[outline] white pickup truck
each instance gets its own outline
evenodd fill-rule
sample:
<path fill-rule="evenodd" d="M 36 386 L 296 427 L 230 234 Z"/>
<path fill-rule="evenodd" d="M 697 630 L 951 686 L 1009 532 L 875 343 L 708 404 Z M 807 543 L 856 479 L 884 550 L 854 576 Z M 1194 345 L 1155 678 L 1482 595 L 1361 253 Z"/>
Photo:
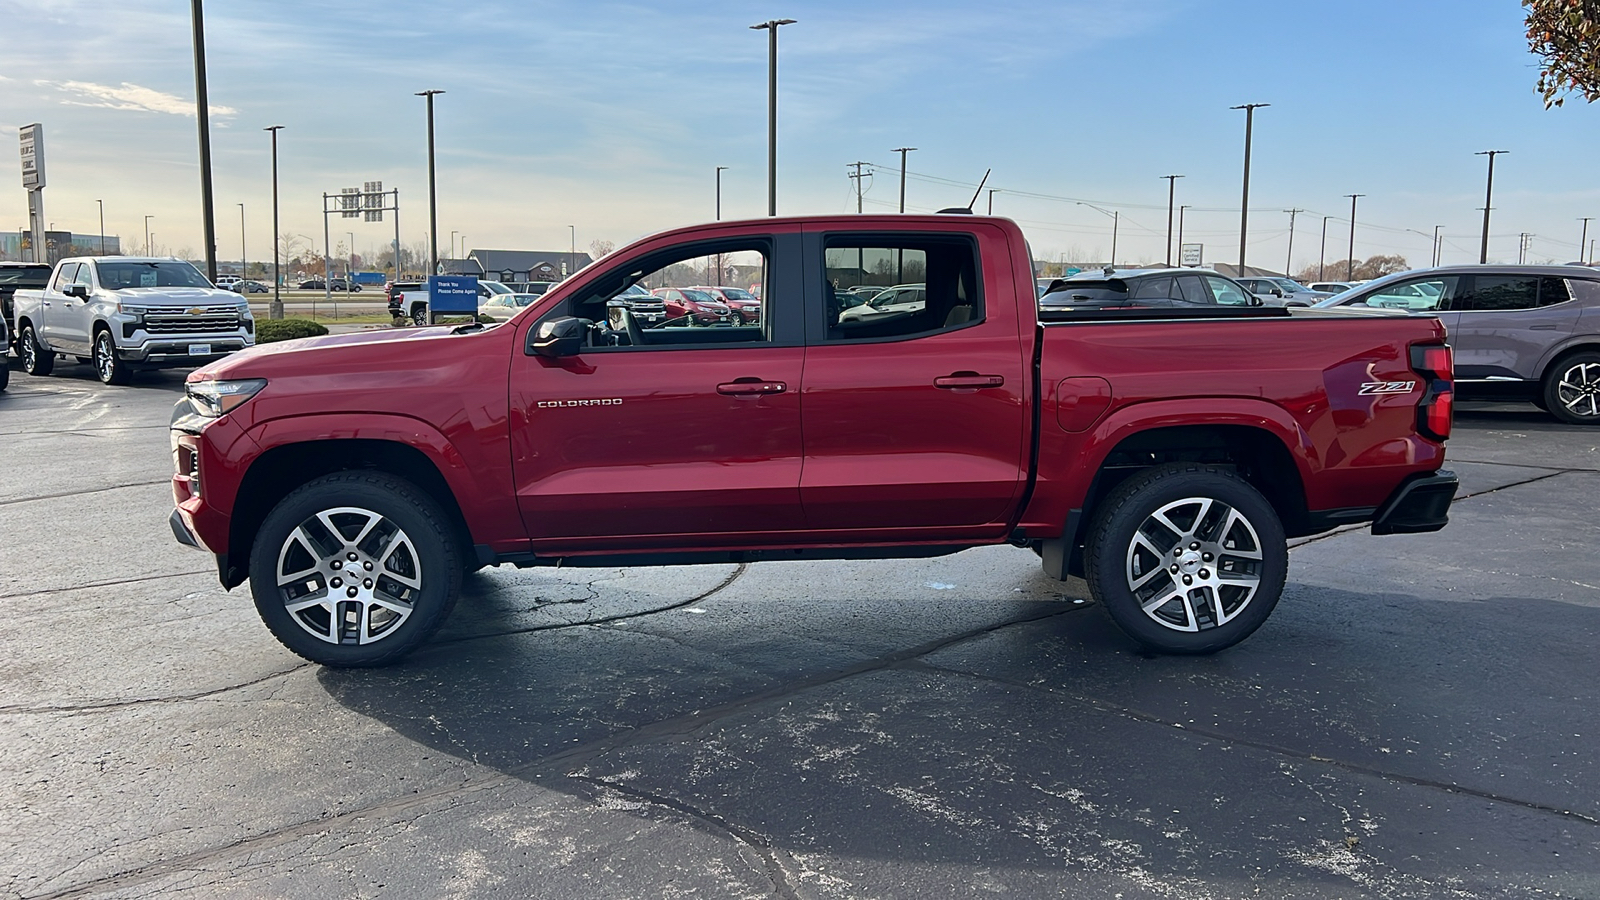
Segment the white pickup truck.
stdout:
<path fill-rule="evenodd" d="M 13 297 L 17 347 L 25 371 L 33 375 L 49 375 L 57 356 L 72 356 L 82 363 L 92 363 L 100 380 L 108 384 L 125 384 L 134 369 L 200 365 L 255 344 L 254 320 L 245 301 L 239 296 L 215 287 L 191 264 L 179 259 L 111 256 L 68 258 L 58 262 L 47 286 L 41 290 L 18 290 Z"/>

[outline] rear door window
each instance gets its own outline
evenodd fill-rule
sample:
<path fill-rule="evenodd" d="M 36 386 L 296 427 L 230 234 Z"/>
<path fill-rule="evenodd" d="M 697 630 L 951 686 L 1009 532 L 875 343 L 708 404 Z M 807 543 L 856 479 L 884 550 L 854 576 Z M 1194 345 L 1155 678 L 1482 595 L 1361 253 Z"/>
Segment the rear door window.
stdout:
<path fill-rule="evenodd" d="M 1143 279 L 1137 282 L 1133 296 L 1134 300 L 1168 299 L 1171 295 L 1172 287 L 1172 278 L 1163 276 Z"/>
<path fill-rule="evenodd" d="M 1539 278 L 1533 276 L 1511 275 L 1476 275 L 1473 279 L 1470 291 L 1463 295 L 1452 308 L 1467 311 L 1509 311 L 1531 309 L 1538 306 Z"/>
<path fill-rule="evenodd" d="M 1347 301 L 1345 305 L 1364 305 L 1374 308 L 1397 309 L 1420 312 L 1460 309 L 1459 300 L 1456 296 L 1457 280 L 1456 275 L 1398 282 L 1386 286 L 1372 293 Z"/>
<path fill-rule="evenodd" d="M 1238 306 L 1244 306 L 1251 305 L 1252 297 L 1236 285 L 1225 279 L 1213 276 L 1206 276 L 1205 281 L 1209 286 L 1215 298 L 1215 302 L 1221 305 Z"/>
<path fill-rule="evenodd" d="M 1185 275 L 1174 278 L 1179 293 L 1174 295 L 1174 299 L 1181 299 L 1189 303 L 1209 305 L 1213 302 L 1199 275 Z"/>
<path fill-rule="evenodd" d="M 1538 305 L 1542 307 L 1566 302 L 1572 299 L 1565 279 L 1556 277 L 1545 277 L 1540 279 Z"/>

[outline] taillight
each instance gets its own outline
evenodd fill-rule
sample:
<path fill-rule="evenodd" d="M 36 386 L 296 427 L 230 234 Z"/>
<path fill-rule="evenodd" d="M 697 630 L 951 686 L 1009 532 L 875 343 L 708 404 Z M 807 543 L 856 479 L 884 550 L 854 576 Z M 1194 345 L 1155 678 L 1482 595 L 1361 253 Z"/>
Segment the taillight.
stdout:
<path fill-rule="evenodd" d="M 1426 436 L 1439 441 L 1448 440 L 1453 422 L 1453 353 L 1449 345 L 1433 344 L 1417 344 L 1410 347 L 1411 368 L 1425 379 L 1424 395 L 1418 407 L 1418 429 Z"/>

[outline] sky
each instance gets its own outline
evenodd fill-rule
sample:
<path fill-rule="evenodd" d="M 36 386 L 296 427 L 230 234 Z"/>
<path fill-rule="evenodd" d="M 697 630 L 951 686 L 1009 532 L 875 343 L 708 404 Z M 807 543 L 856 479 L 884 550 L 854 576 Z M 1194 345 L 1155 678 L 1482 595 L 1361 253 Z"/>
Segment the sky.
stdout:
<path fill-rule="evenodd" d="M 221 259 L 271 255 L 270 125 L 279 125 L 281 231 L 322 245 L 321 194 L 375 180 L 400 189 L 402 241 L 420 244 L 427 233 L 426 106 L 414 92 L 435 88 L 440 256 L 456 248 L 561 250 L 603 239 L 620 246 L 655 231 L 715 218 L 715 167 L 722 166 L 723 218 L 765 214 L 767 35 L 748 26 L 773 17 L 799 20 L 779 31 L 778 213 L 788 215 L 855 211 L 854 161 L 864 161 L 863 210 L 897 209 L 900 147 L 908 145 L 907 211 L 967 205 L 986 169 L 993 171 L 976 208 L 1017 219 L 1040 259 L 1107 259 L 1116 215 L 1118 262 L 1159 262 L 1165 257 L 1168 174 L 1186 211 L 1184 242 L 1204 244 L 1205 262 L 1237 260 L 1245 115 L 1236 104 L 1271 103 L 1255 113 L 1247 261 L 1278 270 L 1316 264 L 1325 226 L 1328 260 L 1346 258 L 1351 193 L 1358 193 L 1354 255 L 1397 253 L 1426 266 L 1440 225 L 1445 264 L 1478 259 L 1487 149 L 1510 151 L 1496 161 L 1490 259 L 1515 262 L 1526 231 L 1529 262 L 1578 259 L 1582 216 L 1600 216 L 1593 155 L 1600 144 L 1600 110 L 1575 99 L 1548 111 L 1534 89 L 1538 60 L 1527 51 L 1521 7 L 1511 0 L 1058 0 L 1054 2 L 918 0 L 767 0 L 630 3 L 609 0 L 433 3 L 212 0 L 205 13 L 217 244 Z M 101 199 L 109 233 L 140 249 L 147 215 L 158 248 L 196 250 L 203 246 L 190 5 L 172 0 L 0 0 L 0 140 L 15 146 L 17 128 L 38 121 L 46 129 L 46 216 L 58 229 L 96 234 Z M 0 153 L 0 227 L 16 231 L 28 216 L 16 150 Z M 333 242 L 367 254 L 392 238 L 392 226 L 333 218 Z"/>

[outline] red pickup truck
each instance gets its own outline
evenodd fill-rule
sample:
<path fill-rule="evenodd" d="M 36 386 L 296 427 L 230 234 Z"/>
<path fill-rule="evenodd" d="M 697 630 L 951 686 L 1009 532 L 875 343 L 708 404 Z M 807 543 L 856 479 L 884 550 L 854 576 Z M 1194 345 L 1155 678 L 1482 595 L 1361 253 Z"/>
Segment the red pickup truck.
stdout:
<path fill-rule="evenodd" d="M 1370 521 L 1375 534 L 1436 530 L 1445 526 L 1457 479 L 1441 468 L 1452 415 L 1452 358 L 1437 320 L 1256 307 L 1038 309 L 1030 251 L 1019 228 L 1007 219 L 951 214 L 786 218 L 707 224 L 648 237 L 575 274 L 505 323 L 327 336 L 261 346 L 194 371 L 173 417 L 175 537 L 213 553 L 226 588 L 248 580 L 264 623 L 293 652 L 330 666 L 390 663 L 424 642 L 449 614 L 465 573 L 485 565 L 645 565 L 770 560 L 927 557 L 1004 542 L 1035 548 L 1050 576 L 1081 574 L 1106 612 L 1131 638 L 1156 651 L 1205 654 L 1244 640 L 1270 615 L 1287 577 L 1287 538 Z M 763 286 L 759 321 L 710 327 L 644 326 L 618 298 L 634 286 L 703 283 L 710 268 Z M 870 282 L 925 284 L 925 303 L 843 320 L 834 285 Z"/>

